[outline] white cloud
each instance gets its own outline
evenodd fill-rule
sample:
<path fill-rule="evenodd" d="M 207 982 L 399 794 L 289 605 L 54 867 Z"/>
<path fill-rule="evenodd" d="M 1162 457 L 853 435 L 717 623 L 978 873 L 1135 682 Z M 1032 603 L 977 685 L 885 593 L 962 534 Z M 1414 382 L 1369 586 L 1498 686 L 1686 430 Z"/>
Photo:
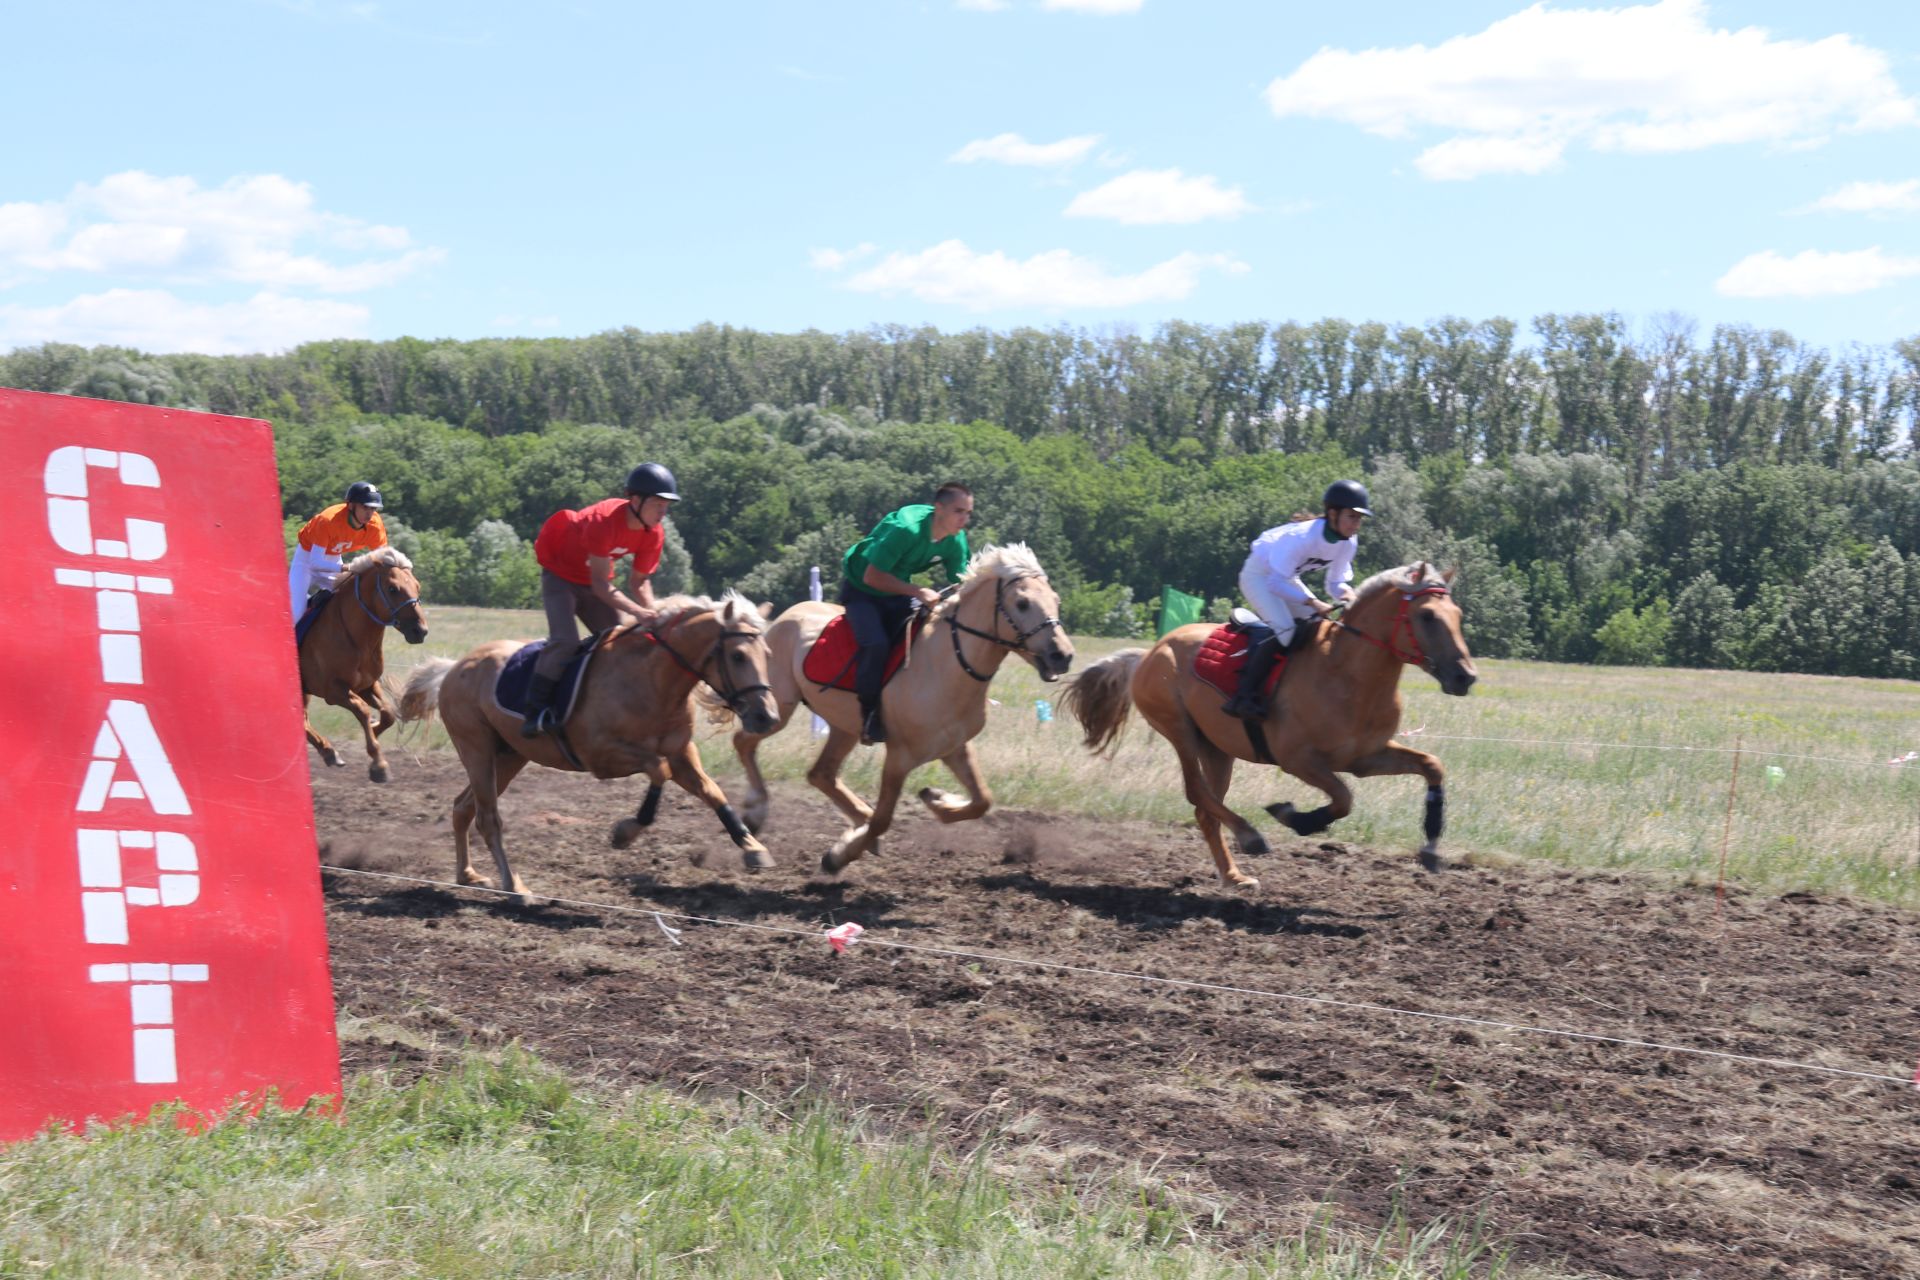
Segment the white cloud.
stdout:
<path fill-rule="evenodd" d="M 1880 215 L 1920 213 L 1920 178 L 1900 182 L 1857 181 L 1847 184 L 1819 199 L 1811 206 L 1814 211 L 1857 213 Z M 4 216 L 5 209 L 0 207 L 0 219 Z"/>
<path fill-rule="evenodd" d="M 1865 250 L 1832 252 L 1809 250 L 1788 258 L 1772 250 L 1755 253 L 1740 261 L 1716 282 L 1716 290 L 1724 296 L 1757 298 L 1830 296 L 1854 294 L 1874 290 L 1906 277 L 1920 276 L 1920 257 L 1887 255 L 1877 246 Z"/>
<path fill-rule="evenodd" d="M 1042 8 L 1049 11 L 1065 11 L 1104 15 L 1112 15 L 1137 12 L 1143 7 L 1144 0 L 1044 0 Z"/>
<path fill-rule="evenodd" d="M 1702 0 L 1663 0 L 1653 4 L 1618 8 L 1553 9 L 1542 3 L 1440 45 L 1358 50 L 1323 48 L 1265 90 L 1274 114 L 1334 119 L 1387 138 L 1410 138 L 1427 129 L 1453 134 L 1421 155 L 1417 165 L 1429 179 L 1462 179 L 1495 172 L 1538 173 L 1556 163 L 1571 144 L 1635 153 L 1685 151 L 1748 141 L 1815 146 L 1836 131 L 1890 128 L 1920 124 L 1920 106 L 1899 92 L 1886 55 L 1843 34 L 1814 41 L 1775 39 L 1764 28 L 1712 28 Z"/>
<path fill-rule="evenodd" d="M 817 248 L 810 251 L 810 263 L 815 269 L 831 271 L 839 270 L 862 258 L 869 256 L 875 251 L 876 246 L 864 242 L 850 250 L 840 250 L 829 248 Z"/>
<path fill-rule="evenodd" d="M 1132 275 L 1114 275 L 1099 263 L 1064 250 L 1044 252 L 1022 261 L 1000 252 L 976 252 L 959 240 L 949 240 L 916 253 L 895 252 L 843 282 L 854 291 L 887 294 L 905 293 L 926 302 L 955 305 L 978 312 L 998 308 L 1036 308 L 1048 310 L 1125 307 L 1145 302 L 1181 300 L 1191 294 L 1207 270 L 1236 274 L 1247 271 L 1246 265 L 1223 255 L 1182 254 Z"/>
<path fill-rule="evenodd" d="M 216 188 L 203 188 L 191 177 L 163 177 L 133 170 L 110 176 L 97 184 L 79 184 L 64 200 L 0 206 L 0 268 L 47 273 L 76 272 L 179 283 L 236 283 L 271 289 L 309 288 L 334 293 L 357 292 L 392 283 L 443 257 L 439 249 L 414 247 L 406 229 L 376 224 L 317 209 L 310 186 L 273 174 L 234 178 Z M 335 251 L 388 255 L 341 261 Z"/>
<path fill-rule="evenodd" d="M 364 335 L 370 315 L 365 306 L 337 301 L 295 298 L 264 291 L 244 301 L 213 304 L 186 301 L 164 290 L 113 289 L 44 308 L 0 304 L 0 350 L 48 342 L 128 346 L 151 352 L 195 352 L 209 354 L 235 354 L 282 350 L 309 341 Z"/>
<path fill-rule="evenodd" d="M 1018 133 L 1004 133 L 991 138 L 971 141 L 949 157 L 949 162 L 966 163 L 985 161 L 1032 167 L 1063 167 L 1079 162 L 1101 141 L 1100 135 L 1086 135 L 1069 137 L 1053 143 L 1029 143 Z"/>
<path fill-rule="evenodd" d="M 1186 224 L 1214 218 L 1232 219 L 1253 208 L 1239 188 L 1223 189 L 1212 176 L 1186 177 L 1178 168 L 1166 170 L 1137 170 L 1115 178 L 1102 185 L 1077 195 L 1064 211 L 1065 216 L 1104 218 L 1131 225 Z"/>

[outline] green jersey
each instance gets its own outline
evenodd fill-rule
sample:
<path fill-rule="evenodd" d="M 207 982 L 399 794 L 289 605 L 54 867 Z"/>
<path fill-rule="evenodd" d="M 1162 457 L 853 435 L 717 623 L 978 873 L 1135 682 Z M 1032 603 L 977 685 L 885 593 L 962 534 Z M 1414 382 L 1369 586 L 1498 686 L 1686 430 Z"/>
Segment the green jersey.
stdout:
<path fill-rule="evenodd" d="M 843 562 L 845 577 L 855 588 L 873 595 L 888 595 L 865 584 L 864 575 L 869 565 L 906 581 L 928 569 L 936 559 L 945 565 L 950 581 L 958 581 L 971 559 L 964 531 L 958 531 L 936 543 L 932 538 L 934 507 L 930 504 L 904 506 L 881 519 L 869 534 L 848 551 Z"/>

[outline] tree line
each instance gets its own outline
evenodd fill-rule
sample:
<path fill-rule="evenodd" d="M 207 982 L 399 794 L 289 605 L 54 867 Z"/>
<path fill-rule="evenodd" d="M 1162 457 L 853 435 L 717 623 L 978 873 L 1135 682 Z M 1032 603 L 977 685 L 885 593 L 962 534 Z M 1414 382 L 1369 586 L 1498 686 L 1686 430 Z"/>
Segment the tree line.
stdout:
<path fill-rule="evenodd" d="M 1362 568 L 1430 557 L 1460 569 L 1459 592 L 1477 652 L 1558 659 L 1920 677 L 1920 339 L 1833 354 L 1775 333 L 1722 325 L 1702 340 L 1671 318 L 1634 335 L 1619 316 L 1544 316 L 1525 345 L 1511 321 L 1163 327 L 1150 337 L 1060 329 L 946 334 L 926 328 L 776 335 L 712 326 L 672 335 L 623 330 L 581 339 L 314 343 L 279 356 L 214 357 L 49 345 L 0 354 L 0 385 L 262 416 L 274 421 L 288 527 L 338 497 L 347 479 L 372 478 L 387 492 L 397 542 L 415 556 L 432 599 L 504 605 L 532 604 L 538 586 L 529 541 L 546 514 L 611 495 L 634 460 L 653 458 L 673 467 L 690 499 L 676 509 L 665 575 L 674 586 L 735 586 L 783 603 L 804 595 L 807 565 L 820 564 L 832 588 L 841 551 L 880 515 L 954 477 L 974 485 L 982 534 L 1030 541 L 1062 591 L 1067 626 L 1082 633 L 1143 634 L 1164 584 L 1229 605 L 1247 542 L 1346 474 L 1368 480 L 1380 514 L 1362 533 Z"/>

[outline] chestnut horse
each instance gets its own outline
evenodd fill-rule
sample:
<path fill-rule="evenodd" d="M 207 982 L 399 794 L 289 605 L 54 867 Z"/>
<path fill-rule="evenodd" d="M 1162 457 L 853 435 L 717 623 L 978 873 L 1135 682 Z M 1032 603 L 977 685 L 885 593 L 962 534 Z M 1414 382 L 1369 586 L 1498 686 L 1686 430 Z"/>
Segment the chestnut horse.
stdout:
<path fill-rule="evenodd" d="M 427 720 L 438 710 L 471 781 L 453 802 L 451 816 L 459 884 L 493 886 L 472 864 L 467 832 L 476 821 L 498 868 L 498 885 L 519 895 L 522 906 L 534 899 L 506 858 L 498 798 L 528 762 L 607 779 L 646 773 L 650 786 L 636 816 L 614 825 L 612 847 L 627 848 L 652 823 L 664 783 L 670 779 L 711 807 L 742 852 L 745 869 L 757 871 L 773 864 L 769 853 L 738 819 L 722 791 L 703 770 L 693 739 L 692 690 L 704 684 L 747 725 L 765 729 L 776 719 L 768 682 L 768 650 L 760 612 L 741 596 L 730 592 L 723 600 L 670 596 L 650 623 L 622 625 L 600 637 L 563 732 L 523 739 L 520 712 L 506 710 L 494 700 L 495 683 L 506 662 L 525 642 L 506 640 L 484 643 L 458 660 L 433 659 L 413 669 L 402 692 L 401 717 L 407 721 Z"/>
<path fill-rule="evenodd" d="M 1243 857 L 1269 853 L 1267 841 L 1224 803 L 1235 760 L 1258 761 L 1253 736 L 1259 735 L 1269 762 L 1329 795 L 1329 804 L 1303 813 L 1287 803 L 1268 806 L 1268 811 L 1302 837 L 1317 834 L 1351 811 L 1352 794 L 1337 772 L 1359 777 L 1419 773 L 1427 783 L 1421 866 L 1438 869 L 1437 847 L 1444 825 L 1444 771 L 1436 757 L 1391 741 L 1403 713 L 1399 674 L 1406 663 L 1425 668 L 1448 695 L 1465 696 L 1478 678 L 1449 589 L 1452 573 L 1440 574 L 1423 562 L 1380 573 L 1360 585 L 1340 620 L 1322 625 L 1311 640 L 1289 656 L 1264 724 L 1251 724 L 1223 713 L 1226 696 L 1194 675 L 1193 659 L 1214 628 L 1209 624 L 1188 625 L 1170 632 L 1151 649 L 1124 649 L 1096 663 L 1077 678 L 1063 699 L 1063 708 L 1079 718 L 1089 749 L 1106 750 L 1116 743 L 1132 706 L 1177 750 L 1189 801 L 1222 880 L 1229 885 L 1255 887 L 1259 881 L 1241 872 L 1221 838 L 1221 826 L 1229 828 Z"/>
<path fill-rule="evenodd" d="M 803 700 L 831 729 L 807 780 L 829 797 L 852 825 L 820 860 L 823 871 L 835 874 L 867 852 L 878 852 L 908 774 L 924 763 L 941 760 L 969 794 L 965 802 L 929 786 L 918 794 L 939 821 L 949 823 L 981 817 L 993 803 L 969 743 L 985 726 L 989 682 L 1008 654 L 1018 654 L 1047 682 L 1057 681 L 1069 668 L 1075 651 L 1058 620 L 1059 601 L 1035 555 L 1023 544 L 984 548 L 914 640 L 907 661 L 882 691 L 882 709 L 888 733 L 879 793 L 871 808 L 839 781 L 839 770 L 859 739 L 862 718 L 854 691 L 822 687 L 805 676 L 802 665 L 815 640 L 843 606 L 806 601 L 784 610 L 769 629 L 777 718 L 771 726 L 744 725 L 732 738 L 749 783 L 742 816 L 757 831 L 768 813 L 768 792 L 756 759 L 759 741 L 783 728 Z"/>
<path fill-rule="evenodd" d="M 419 603 L 420 587 L 408 558 L 394 547 L 381 547 L 348 563 L 332 583 L 332 596 L 320 606 L 321 612 L 299 644 L 297 656 L 304 702 L 316 695 L 348 711 L 360 722 L 365 738 L 370 780 L 383 783 L 391 777 L 377 738 L 395 723 L 395 713 L 382 682 L 385 629 L 396 628 L 409 644 L 421 644 L 429 633 L 425 615 Z M 308 721 L 305 725 L 306 738 L 329 766 L 344 766 L 340 753 Z"/>

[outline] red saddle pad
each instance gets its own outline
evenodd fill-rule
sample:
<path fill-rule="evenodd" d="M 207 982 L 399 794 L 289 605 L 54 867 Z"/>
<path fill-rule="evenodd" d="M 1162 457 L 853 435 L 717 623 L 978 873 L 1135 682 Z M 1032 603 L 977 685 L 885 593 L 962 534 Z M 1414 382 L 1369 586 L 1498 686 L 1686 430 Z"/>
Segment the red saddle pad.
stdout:
<path fill-rule="evenodd" d="M 1194 670 L 1197 677 L 1223 694 L 1230 696 L 1235 692 L 1240 672 L 1246 663 L 1249 650 L 1249 637 L 1247 633 L 1224 623 L 1212 632 L 1194 657 Z M 1275 664 L 1263 691 L 1264 695 L 1271 695 L 1286 665 L 1287 655 L 1283 653 Z"/>
<path fill-rule="evenodd" d="M 803 673 L 807 679 L 824 688 L 855 690 L 857 646 L 853 630 L 845 615 L 841 614 L 832 619 L 816 639 L 803 661 Z M 917 616 L 905 639 L 895 644 L 884 672 L 883 685 L 890 681 L 904 660 L 906 645 L 919 629 L 921 620 Z"/>

